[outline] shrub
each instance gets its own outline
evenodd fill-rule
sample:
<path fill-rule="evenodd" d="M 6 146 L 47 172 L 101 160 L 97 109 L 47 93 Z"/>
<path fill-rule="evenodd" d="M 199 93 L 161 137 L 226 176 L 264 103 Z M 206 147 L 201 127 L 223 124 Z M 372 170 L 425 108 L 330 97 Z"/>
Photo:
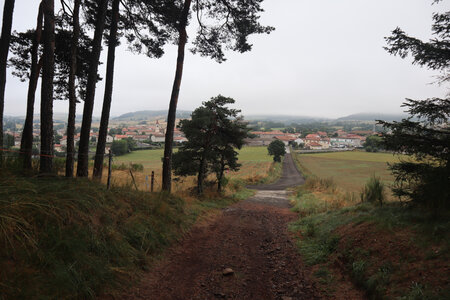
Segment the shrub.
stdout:
<path fill-rule="evenodd" d="M 376 177 L 377 176 L 372 176 L 368 181 L 363 189 L 361 193 L 361 201 L 364 202 L 376 203 L 377 201 L 380 205 L 382 205 L 385 199 L 385 190 L 384 192 L 385 187 L 380 178 Z"/>
<path fill-rule="evenodd" d="M 60 157 L 56 157 L 53 161 L 53 169 L 55 173 L 63 172 L 65 169 L 65 165 L 66 161 L 65 158 Z"/>
<path fill-rule="evenodd" d="M 142 171 L 144 170 L 144 166 L 141 164 L 131 163 L 133 164 L 128 165 L 124 163 L 120 163 L 122 164 L 113 164 L 112 167 L 113 170 L 118 170 L 122 171 L 131 170 L 136 172 L 138 171 Z"/>
<path fill-rule="evenodd" d="M 269 155 L 273 156 L 274 161 L 277 162 L 281 162 L 281 157 L 285 155 L 286 151 L 285 149 L 285 145 L 282 141 L 278 140 L 274 140 L 274 141 L 270 143 L 268 147 L 268 151 Z"/>
<path fill-rule="evenodd" d="M 133 171 L 137 171 L 135 172 L 139 171 L 142 172 L 144 170 L 144 166 L 141 164 L 132 163 L 130 167 L 130 169 Z"/>

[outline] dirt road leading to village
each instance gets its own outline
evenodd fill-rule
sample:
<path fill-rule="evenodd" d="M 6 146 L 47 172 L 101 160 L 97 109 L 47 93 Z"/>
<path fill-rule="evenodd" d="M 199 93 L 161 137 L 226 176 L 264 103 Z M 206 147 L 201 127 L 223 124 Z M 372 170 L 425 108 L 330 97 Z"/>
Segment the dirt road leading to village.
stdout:
<path fill-rule="evenodd" d="M 134 290 L 122 298 L 126 299 L 298 299 L 316 299 L 320 298 L 314 285 L 307 278 L 295 245 L 287 230 L 287 224 L 296 219 L 297 215 L 289 210 L 288 193 L 282 189 L 304 182 L 296 168 L 289 153 L 287 153 L 284 164 L 283 175 L 279 181 L 273 184 L 255 187 L 259 190 L 254 197 L 225 209 L 211 220 L 199 224 L 177 245 L 171 249 L 164 259 L 151 270 Z"/>
<path fill-rule="evenodd" d="M 297 168 L 290 153 L 287 153 L 283 162 L 283 166 L 282 175 L 280 179 L 274 183 L 265 185 L 248 186 L 248 188 L 259 190 L 273 191 L 280 190 L 284 190 L 287 188 L 297 186 L 303 184 L 305 181 L 303 177 L 297 169 Z"/>

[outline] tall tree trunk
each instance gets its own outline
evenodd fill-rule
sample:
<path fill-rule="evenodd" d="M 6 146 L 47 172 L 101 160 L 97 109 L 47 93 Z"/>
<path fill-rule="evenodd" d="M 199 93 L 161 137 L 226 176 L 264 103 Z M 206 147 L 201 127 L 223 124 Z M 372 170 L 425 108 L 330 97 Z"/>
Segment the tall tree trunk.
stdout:
<path fill-rule="evenodd" d="M 101 46 L 108 4 L 108 0 L 100 0 L 98 6 L 97 16 L 92 49 L 90 60 L 90 67 L 86 91 L 86 96 L 84 105 L 82 125 L 81 129 L 78 156 L 77 177 L 88 177 L 88 168 L 89 150 L 90 134 L 96 87 L 98 68 L 101 50 Z"/>
<path fill-rule="evenodd" d="M 41 146 L 40 169 L 40 173 L 49 173 L 52 171 L 53 159 L 53 106 L 53 84 L 55 60 L 54 56 L 55 38 L 54 0 L 43 0 L 44 20 L 44 26 L 43 39 L 44 43 L 42 77 L 41 100 Z"/>
<path fill-rule="evenodd" d="M 67 132 L 67 143 L 66 147 L 67 151 L 66 160 L 66 166 L 65 175 L 70 178 L 73 177 L 74 167 L 75 144 L 74 143 L 75 126 L 76 110 L 76 89 L 75 85 L 77 62 L 77 52 L 79 41 L 80 30 L 79 17 L 79 13 L 81 2 L 81 0 L 75 0 L 74 5 L 73 12 L 72 25 L 73 29 L 71 49 L 71 55 L 69 81 L 69 110 Z"/>
<path fill-rule="evenodd" d="M 187 35 L 186 28 L 191 4 L 192 0 L 185 0 L 183 9 L 180 20 L 179 30 L 178 53 L 176 71 L 169 107 L 165 140 L 165 145 L 163 162 L 162 181 L 162 189 L 170 193 L 171 189 L 172 155 L 173 149 L 173 140 L 176 117 L 176 111 L 179 95 L 183 71 L 185 48 L 187 41 Z"/>
<path fill-rule="evenodd" d="M 112 12 L 112 16 L 108 47 L 108 52 L 106 76 L 104 99 L 103 103 L 101 120 L 98 139 L 93 173 L 93 177 L 100 179 L 102 177 L 103 165 L 107 134 L 108 134 L 108 128 L 112 98 L 115 60 L 115 52 L 117 44 L 117 35 L 119 15 L 119 10 L 120 0 L 113 0 Z"/>
<path fill-rule="evenodd" d="M 199 167 L 197 183 L 197 191 L 198 195 L 202 195 L 203 193 L 203 185 L 205 174 L 205 156 L 203 153 L 203 156 L 200 162 Z"/>
<path fill-rule="evenodd" d="M 38 58 L 38 50 L 42 34 L 43 12 L 43 1 L 40 2 L 38 15 L 36 29 L 31 52 L 31 65 L 30 74 L 27 97 L 27 108 L 25 121 L 21 139 L 21 146 L 20 151 L 24 169 L 32 169 L 32 157 L 33 135 L 33 123 L 34 111 L 35 95 L 39 77 L 40 69 Z"/>
<path fill-rule="evenodd" d="M 4 106 L 4 102 L 6 83 L 6 77 L 7 61 L 9 50 L 13 17 L 14 6 L 15 2 L 14 0 L 5 0 L 3 14 L 2 29 L 0 41 L 0 148 L 3 148 L 3 124 Z M 3 162 L 3 154 L 0 150 L 0 167 Z"/>

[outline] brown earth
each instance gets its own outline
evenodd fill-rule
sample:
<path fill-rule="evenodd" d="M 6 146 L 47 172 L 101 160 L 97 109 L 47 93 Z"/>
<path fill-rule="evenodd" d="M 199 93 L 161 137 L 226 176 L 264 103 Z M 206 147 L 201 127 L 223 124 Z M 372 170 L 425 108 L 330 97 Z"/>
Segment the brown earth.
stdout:
<path fill-rule="evenodd" d="M 139 284 L 125 295 L 119 298 L 124 299 L 295 299 L 321 299 L 313 281 L 309 280 L 304 266 L 287 229 L 287 224 L 299 217 L 289 210 L 288 192 L 282 189 L 302 183 L 303 179 L 288 153 L 283 166 L 283 175 L 277 183 L 270 185 L 270 191 L 264 186 L 253 187 L 261 190 L 254 197 L 225 209 L 213 218 L 194 227 L 184 240 L 170 250 L 162 260 L 158 263 L 144 276 Z"/>
<path fill-rule="evenodd" d="M 354 256 L 353 260 L 364 259 L 368 264 L 365 277 L 369 277 L 379 272 L 380 268 L 384 266 L 389 266 L 391 270 L 391 277 L 388 285 L 386 286 L 385 297 L 389 299 L 393 299 L 398 298 L 407 294 L 414 283 L 422 284 L 428 287 L 435 292 L 448 289 L 450 282 L 450 265 L 447 252 L 444 245 L 429 245 L 424 249 L 419 247 L 414 241 L 414 237 L 418 233 L 414 233 L 411 228 L 398 228 L 394 231 L 377 227 L 375 223 L 367 223 L 355 224 L 351 223 L 341 227 L 336 230 L 336 234 L 342 237 L 337 253 L 348 253 Z M 329 258 L 335 262 L 335 266 L 339 268 L 342 273 L 345 272 L 345 266 L 348 262 L 342 256 Z"/>

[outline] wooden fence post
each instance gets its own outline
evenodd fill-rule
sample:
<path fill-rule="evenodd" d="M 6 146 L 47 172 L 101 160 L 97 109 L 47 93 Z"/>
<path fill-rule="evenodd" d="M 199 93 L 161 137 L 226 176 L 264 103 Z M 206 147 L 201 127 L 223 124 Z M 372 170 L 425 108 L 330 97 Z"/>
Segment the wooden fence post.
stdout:
<path fill-rule="evenodd" d="M 154 190 L 154 171 L 152 171 L 151 176 L 151 192 L 155 191 Z"/>
<path fill-rule="evenodd" d="M 111 179 L 112 165 L 112 152 L 110 148 L 108 156 L 109 157 L 108 170 L 107 187 L 108 191 L 110 188 Z"/>

